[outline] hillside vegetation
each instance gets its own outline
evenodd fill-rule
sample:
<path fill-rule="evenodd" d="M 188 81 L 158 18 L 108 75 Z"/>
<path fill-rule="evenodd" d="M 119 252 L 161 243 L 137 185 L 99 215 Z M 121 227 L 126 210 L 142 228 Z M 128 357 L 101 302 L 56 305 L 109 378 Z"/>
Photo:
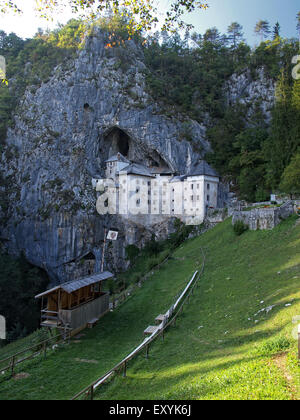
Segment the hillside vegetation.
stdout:
<path fill-rule="evenodd" d="M 96 392 L 96 399 L 300 399 L 300 372 L 296 357 L 297 341 L 291 336 L 296 324 L 291 323 L 294 317 L 300 314 L 300 225 L 295 217 L 291 217 L 271 231 L 248 231 L 239 236 L 235 235 L 229 219 L 199 237 L 187 241 L 173 253 L 172 258 L 156 272 L 126 301 L 114 311 L 105 316 L 94 329 L 84 331 L 83 335 L 50 352 L 46 360 L 39 357 L 18 367 L 17 371 L 29 374 L 26 379 L 9 379 L 8 373 L 0 377 L 0 399 L 65 399 L 71 397 L 111 368 L 142 341 L 144 328 L 154 323 L 154 318 L 167 309 L 195 271 L 202 263 L 200 247 L 204 249 L 206 256 L 205 271 L 192 298 L 174 327 L 169 328 L 164 341 L 158 340 L 151 346 L 149 360 L 141 355 L 129 363 L 126 379 L 119 376 Z M 0 358 L 4 355 L 5 348 L 0 351 Z"/>

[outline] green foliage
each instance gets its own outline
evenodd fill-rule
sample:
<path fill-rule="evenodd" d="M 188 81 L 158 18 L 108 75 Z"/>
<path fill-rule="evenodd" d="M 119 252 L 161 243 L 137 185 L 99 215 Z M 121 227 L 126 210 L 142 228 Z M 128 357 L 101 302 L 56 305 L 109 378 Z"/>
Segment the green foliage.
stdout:
<path fill-rule="evenodd" d="M 19 99 L 23 94 L 27 86 L 40 86 L 42 82 L 48 81 L 54 68 L 60 64 L 66 64 L 68 60 L 74 57 L 78 49 L 82 47 L 84 34 L 88 27 L 83 21 L 73 19 L 64 26 L 61 26 L 57 29 L 51 32 L 47 32 L 39 31 L 34 38 L 23 40 L 13 33 L 7 35 L 4 31 L 0 31 L 0 54 L 5 57 L 7 65 L 7 78 L 10 80 L 8 86 L 2 84 L 0 87 L 0 144 L 5 141 L 7 127 L 11 125 L 12 114 L 18 104 Z"/>
<path fill-rule="evenodd" d="M 40 317 L 40 310 L 39 303 L 33 297 L 45 289 L 49 281 L 44 272 L 28 263 L 23 255 L 17 260 L 5 254 L 0 254 L 0 268 L 1 272 L 0 285 L 0 302 L 1 314 L 5 316 L 7 323 L 7 340 L 11 341 L 24 336 L 38 328 Z"/>
<path fill-rule="evenodd" d="M 155 235 L 153 234 L 150 241 L 148 242 L 143 250 L 143 253 L 148 256 L 154 256 L 158 255 L 161 250 L 162 250 L 161 245 L 155 238 Z"/>
<path fill-rule="evenodd" d="M 133 262 L 139 254 L 140 252 L 139 248 L 136 245 L 132 244 L 127 246 L 126 245 L 125 251 L 126 255 L 126 259 L 130 260 L 130 262 Z"/>
<path fill-rule="evenodd" d="M 240 236 L 249 229 L 248 225 L 246 225 L 243 221 L 239 220 L 235 222 L 233 226 L 234 233 L 238 236 Z"/>
<path fill-rule="evenodd" d="M 283 173 L 279 187 L 281 191 L 290 194 L 299 194 L 300 192 L 300 149 L 299 149 L 295 156 L 292 158 L 291 162 L 285 169 Z"/>
<path fill-rule="evenodd" d="M 282 71 L 277 88 L 277 101 L 273 110 L 270 136 L 265 144 L 264 149 L 267 159 L 266 172 L 266 182 L 273 190 L 277 188 L 280 182 L 282 175 L 300 146 L 300 81 L 294 81 L 290 82 L 288 75 Z"/>

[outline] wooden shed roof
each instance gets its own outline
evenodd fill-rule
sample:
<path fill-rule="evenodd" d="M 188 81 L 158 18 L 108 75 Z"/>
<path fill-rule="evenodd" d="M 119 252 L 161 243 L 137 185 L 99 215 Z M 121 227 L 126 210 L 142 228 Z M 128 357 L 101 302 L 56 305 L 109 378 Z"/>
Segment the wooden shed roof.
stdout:
<path fill-rule="evenodd" d="M 107 271 L 99 273 L 93 275 L 72 281 L 67 282 L 50 289 L 40 294 L 35 296 L 35 298 L 39 298 L 44 296 L 50 294 L 59 289 L 61 289 L 70 294 L 71 293 L 78 290 L 82 288 L 105 280 L 114 277 L 114 276 L 111 272 Z"/>

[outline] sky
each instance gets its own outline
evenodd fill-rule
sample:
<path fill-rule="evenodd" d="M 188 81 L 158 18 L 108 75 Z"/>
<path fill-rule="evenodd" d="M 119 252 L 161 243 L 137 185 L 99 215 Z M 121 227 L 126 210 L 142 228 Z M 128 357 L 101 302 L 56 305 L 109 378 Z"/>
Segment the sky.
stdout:
<path fill-rule="evenodd" d="M 254 45 L 260 42 L 254 34 L 254 27 L 256 22 L 261 19 L 269 21 L 272 27 L 278 20 L 281 26 L 281 34 L 285 37 L 298 37 L 296 29 L 296 16 L 300 9 L 300 4 L 298 0 L 203 0 L 211 6 L 206 10 L 198 10 L 186 16 L 185 20 L 194 25 L 197 32 L 203 33 L 209 28 L 216 26 L 220 32 L 225 33 L 229 25 L 233 22 L 238 22 L 243 26 L 246 40 L 250 45 Z M 23 15 L 19 16 L 11 14 L 0 17 L 0 29 L 6 32 L 14 32 L 19 36 L 23 38 L 32 37 L 36 32 L 39 27 L 54 29 L 58 22 L 65 23 L 74 16 L 70 11 L 66 11 L 57 15 L 56 19 L 52 23 L 35 15 L 33 8 L 34 0 L 18 0 L 22 3 L 26 2 L 25 11 Z M 171 0 L 157 0 L 162 14 L 166 9 Z"/>

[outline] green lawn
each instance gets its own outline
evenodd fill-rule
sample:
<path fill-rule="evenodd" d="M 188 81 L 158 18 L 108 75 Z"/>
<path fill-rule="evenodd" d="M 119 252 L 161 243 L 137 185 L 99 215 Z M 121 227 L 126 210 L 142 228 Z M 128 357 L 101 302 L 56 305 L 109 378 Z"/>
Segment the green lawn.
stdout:
<path fill-rule="evenodd" d="M 130 363 L 126 380 L 122 377 L 117 378 L 97 392 L 96 397 L 106 399 L 300 399 L 300 369 L 296 360 L 297 342 L 292 337 L 292 331 L 296 325 L 292 323 L 293 317 L 300 314 L 300 225 L 295 227 L 295 216 L 270 231 L 246 232 L 240 237 L 234 236 L 229 220 L 202 236 L 186 243 L 175 255 L 183 257 L 197 249 L 200 245 L 204 247 L 207 256 L 205 272 L 196 293 L 180 318 L 176 328 L 170 328 L 163 343 L 159 341 L 152 347 L 149 360 L 140 357 Z M 258 311 L 276 305 L 268 311 Z M 197 260 L 197 251 L 193 260 Z"/>
<path fill-rule="evenodd" d="M 129 363 L 126 379 L 120 375 L 97 391 L 95 397 L 99 399 L 300 399 L 300 369 L 296 358 L 297 342 L 292 337 L 292 331 L 296 325 L 292 323 L 293 317 L 300 314 L 300 225 L 295 226 L 296 218 L 292 217 L 271 231 L 245 232 L 240 238 L 234 235 L 230 219 L 199 237 L 188 241 L 176 251 L 171 259 L 123 304 L 113 312 L 102 318 L 96 328 L 84 331 L 83 337 L 52 352 L 44 362 L 40 357 L 18 367 L 18 372 L 29 373 L 29 378 L 8 380 L 7 375 L 0 375 L 0 399 L 63 399 L 70 398 L 109 369 L 141 342 L 143 329 L 153 323 L 155 316 L 167 309 L 195 271 L 202 264 L 200 246 L 204 248 L 206 255 L 205 271 L 193 296 L 174 327 L 169 328 L 164 341 L 159 339 L 151 346 L 149 360 L 141 355 Z M 269 307 L 268 311 L 260 311 Z"/>
<path fill-rule="evenodd" d="M 189 261 L 171 260 L 145 282 L 142 287 L 136 291 L 122 304 L 115 310 L 102 318 L 93 330 L 85 330 L 79 340 L 73 339 L 69 345 L 63 345 L 54 351 L 50 351 L 49 355 L 45 360 L 41 357 L 18 366 L 15 373 L 26 373 L 31 375 L 25 379 L 8 379 L 10 374 L 0 375 L 0 399 L 68 399 L 95 380 L 116 364 L 139 344 L 143 339 L 143 332 L 146 327 L 154 322 L 155 317 L 160 313 L 167 310 L 174 301 L 176 296 L 181 292 L 202 260 L 196 262 Z M 17 342 L 0 350 L 0 359 L 12 353 L 14 349 L 20 350 L 21 346 L 33 342 L 29 337 L 18 344 Z"/>

